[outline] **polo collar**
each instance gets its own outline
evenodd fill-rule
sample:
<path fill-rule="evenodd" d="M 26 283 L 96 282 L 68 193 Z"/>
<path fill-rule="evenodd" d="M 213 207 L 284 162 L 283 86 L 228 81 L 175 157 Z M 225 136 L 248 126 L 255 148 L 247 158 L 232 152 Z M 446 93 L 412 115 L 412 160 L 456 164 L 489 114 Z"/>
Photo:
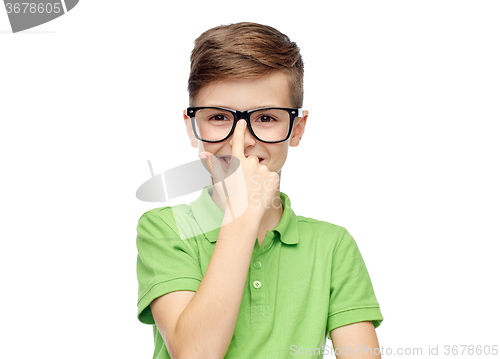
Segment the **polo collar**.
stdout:
<path fill-rule="evenodd" d="M 196 221 L 207 239 L 212 243 L 216 241 L 220 230 L 220 226 L 224 217 L 224 213 L 211 198 L 213 191 L 212 184 L 203 188 L 201 196 L 190 204 L 191 210 Z M 283 208 L 283 212 L 282 217 L 277 226 L 273 230 L 284 244 L 295 244 L 299 242 L 297 223 L 296 215 L 291 208 L 291 203 L 289 197 L 284 193 L 280 191 L 280 197 Z"/>

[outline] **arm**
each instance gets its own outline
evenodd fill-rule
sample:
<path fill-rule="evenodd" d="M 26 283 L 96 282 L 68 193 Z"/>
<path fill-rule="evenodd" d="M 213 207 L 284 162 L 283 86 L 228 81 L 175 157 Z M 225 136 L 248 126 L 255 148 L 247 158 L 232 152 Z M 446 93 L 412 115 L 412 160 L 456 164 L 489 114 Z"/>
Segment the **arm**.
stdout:
<path fill-rule="evenodd" d="M 239 311 L 250 264 L 251 257 L 262 218 L 269 207 L 279 185 L 279 175 L 260 164 L 256 156 L 244 156 L 244 135 L 247 123 L 243 120 L 238 123 L 231 141 L 232 156 L 239 161 L 231 161 L 231 167 L 243 177 L 230 176 L 224 181 L 231 199 L 227 198 L 223 223 L 211 258 L 207 269 L 196 292 L 169 294 L 150 303 L 152 314 L 169 352 L 174 359 L 197 358 L 219 359 L 224 357 L 232 339 Z M 223 170 L 219 160 L 212 154 L 204 151 L 207 155 L 205 164 L 214 177 L 214 183 L 220 184 L 227 174 Z M 233 220 L 233 208 L 242 214 Z M 258 206 L 246 206 L 253 200 L 257 202 Z"/>
<path fill-rule="evenodd" d="M 364 321 L 362 322 L 354 323 L 333 329 L 330 333 L 335 351 L 337 359 L 341 359 L 354 358 L 359 359 L 368 358 L 381 359 L 380 349 L 375 329 L 371 321 Z"/>
<path fill-rule="evenodd" d="M 346 229 L 334 251 L 331 279 L 329 316 L 327 320 L 327 329 L 334 346 L 338 348 L 336 353 L 341 352 L 340 359 L 353 356 L 353 351 L 362 357 L 380 358 L 380 350 L 375 350 L 379 346 L 374 328 L 379 326 L 383 319 L 366 266 L 354 239 Z M 361 346 L 369 351 L 362 353 Z M 346 354 L 342 355 L 342 350 Z"/>
<path fill-rule="evenodd" d="M 151 304 L 151 310 L 158 329 L 172 358 L 223 358 L 229 346 L 234 331 L 249 268 L 252 253 L 258 230 L 258 222 L 249 218 L 251 214 L 245 214 L 233 221 L 221 227 L 210 263 L 197 291 L 182 291 L 172 292 L 155 299 Z"/>

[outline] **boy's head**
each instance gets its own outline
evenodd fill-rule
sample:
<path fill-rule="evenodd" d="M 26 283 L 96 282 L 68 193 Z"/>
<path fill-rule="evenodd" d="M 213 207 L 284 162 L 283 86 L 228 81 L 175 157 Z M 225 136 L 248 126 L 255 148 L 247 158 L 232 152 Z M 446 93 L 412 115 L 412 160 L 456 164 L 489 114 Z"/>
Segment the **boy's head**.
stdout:
<path fill-rule="evenodd" d="M 221 162 L 232 153 L 232 142 L 231 129 L 237 120 L 236 114 L 225 110 L 240 111 L 251 111 L 248 120 L 255 136 L 250 133 L 250 128 L 246 129 L 244 139 L 244 156 L 254 155 L 259 158 L 259 162 L 270 170 L 279 174 L 285 162 L 289 146 L 297 146 L 303 134 L 308 114 L 305 110 L 298 118 L 303 99 L 303 63 L 297 45 L 286 36 L 270 26 L 246 22 L 216 27 L 204 32 L 196 41 L 191 57 L 191 70 L 188 87 L 190 102 L 190 115 L 184 110 L 184 119 L 191 145 L 218 157 Z M 192 122 L 196 127 L 197 136 L 193 133 Z"/>
<path fill-rule="evenodd" d="M 304 66 L 298 47 L 295 42 L 291 42 L 288 37 L 272 27 L 254 23 L 244 22 L 235 24 L 220 26 L 207 30 L 195 41 L 195 45 L 191 55 L 191 70 L 188 85 L 190 107 L 196 106 L 196 97 L 201 89 L 205 86 L 216 82 L 231 79 L 254 79 L 281 70 L 288 78 L 290 92 L 291 108 L 301 108 L 303 100 L 303 82 Z"/>

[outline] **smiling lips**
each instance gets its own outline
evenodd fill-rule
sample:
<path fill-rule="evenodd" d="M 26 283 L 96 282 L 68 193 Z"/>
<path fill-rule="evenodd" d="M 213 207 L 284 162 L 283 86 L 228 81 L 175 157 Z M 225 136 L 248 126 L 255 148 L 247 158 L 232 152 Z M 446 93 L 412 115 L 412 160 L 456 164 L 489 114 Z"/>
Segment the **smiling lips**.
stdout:
<path fill-rule="evenodd" d="M 228 166 L 229 168 L 229 161 L 231 157 L 232 156 L 222 156 L 218 158 L 222 161 L 221 162 Z M 263 160 L 262 158 L 258 157 L 259 161 L 260 164 Z M 248 159 L 248 156 L 244 156 L 247 157 Z"/>

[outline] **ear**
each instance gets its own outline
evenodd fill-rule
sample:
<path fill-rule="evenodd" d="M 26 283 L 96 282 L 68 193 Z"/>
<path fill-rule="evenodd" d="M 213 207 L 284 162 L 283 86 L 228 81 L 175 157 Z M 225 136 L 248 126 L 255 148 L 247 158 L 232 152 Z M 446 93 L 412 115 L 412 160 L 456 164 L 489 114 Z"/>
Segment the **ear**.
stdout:
<path fill-rule="evenodd" d="M 191 121 L 190 117 L 187 116 L 186 109 L 184 109 L 183 114 L 183 116 L 185 124 L 187 130 L 187 134 L 191 141 L 191 146 L 195 148 L 198 148 L 198 141 L 193 132 L 192 128 Z"/>
<path fill-rule="evenodd" d="M 303 134 L 304 134 L 305 128 L 306 123 L 308 118 L 308 112 L 309 111 L 305 110 L 303 112 L 303 116 L 301 117 L 296 118 L 294 122 L 294 128 L 293 128 L 290 140 L 290 147 L 294 147 L 298 146 Z"/>

